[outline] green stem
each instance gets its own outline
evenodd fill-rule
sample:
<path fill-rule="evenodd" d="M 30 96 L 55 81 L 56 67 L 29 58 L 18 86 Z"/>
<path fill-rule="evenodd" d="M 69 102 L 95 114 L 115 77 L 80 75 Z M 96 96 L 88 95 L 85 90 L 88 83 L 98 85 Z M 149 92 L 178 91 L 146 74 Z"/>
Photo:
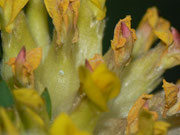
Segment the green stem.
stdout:
<path fill-rule="evenodd" d="M 86 58 L 87 59 L 92 58 L 96 53 L 101 54 L 102 54 L 102 41 L 105 24 L 105 21 L 103 20 L 100 21 L 96 19 L 91 8 L 91 4 L 90 0 L 81 0 L 79 11 L 78 25 L 79 37 L 78 42 L 76 46 L 74 51 L 76 56 L 76 60 L 77 64 L 76 65 L 77 67 L 82 64 L 84 64 Z"/>

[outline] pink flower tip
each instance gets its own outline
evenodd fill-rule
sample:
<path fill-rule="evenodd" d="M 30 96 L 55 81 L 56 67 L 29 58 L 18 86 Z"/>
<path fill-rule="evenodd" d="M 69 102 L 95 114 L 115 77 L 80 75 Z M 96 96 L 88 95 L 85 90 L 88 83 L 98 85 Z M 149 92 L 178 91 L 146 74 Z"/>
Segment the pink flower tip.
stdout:
<path fill-rule="evenodd" d="M 130 35 L 131 37 L 131 32 L 124 22 L 121 22 L 121 28 L 122 34 L 125 38 L 129 38 Z"/>

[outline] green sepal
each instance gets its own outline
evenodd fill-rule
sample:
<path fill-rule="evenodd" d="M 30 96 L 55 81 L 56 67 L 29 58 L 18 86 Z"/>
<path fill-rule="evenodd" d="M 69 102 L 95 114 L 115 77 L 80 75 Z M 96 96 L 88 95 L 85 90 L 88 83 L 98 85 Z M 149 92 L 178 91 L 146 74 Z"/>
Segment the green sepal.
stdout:
<path fill-rule="evenodd" d="M 41 96 L 44 100 L 46 105 L 46 110 L 48 114 L 50 120 L 51 118 L 51 116 L 52 108 L 50 96 L 47 88 L 45 88 L 45 89 L 41 95 Z"/>
<path fill-rule="evenodd" d="M 0 82 L 0 106 L 5 107 L 12 107 L 14 104 L 14 98 L 11 91 L 8 87 L 8 86 L 4 80 L 3 80 L 1 81 Z"/>

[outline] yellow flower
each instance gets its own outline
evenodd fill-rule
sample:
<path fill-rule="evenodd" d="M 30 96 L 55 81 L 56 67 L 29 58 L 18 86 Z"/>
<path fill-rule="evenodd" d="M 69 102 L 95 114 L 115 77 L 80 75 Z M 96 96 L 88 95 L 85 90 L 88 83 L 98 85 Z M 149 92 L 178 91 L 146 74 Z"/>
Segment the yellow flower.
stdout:
<path fill-rule="evenodd" d="M 169 83 L 164 80 L 163 79 L 163 84 L 162 88 L 163 86 L 165 93 L 165 105 L 163 113 L 163 117 L 166 117 L 166 115 L 170 115 L 170 116 L 175 114 L 179 112 L 180 110 L 180 106 L 179 89 L 178 84 L 176 85 L 172 83 Z"/>
<path fill-rule="evenodd" d="M 137 56 L 143 53 L 148 51 L 151 47 L 154 41 L 158 38 L 165 44 L 168 46 L 173 42 L 173 37 L 170 31 L 170 23 L 166 19 L 162 18 L 158 15 L 158 11 L 156 7 L 151 7 L 153 8 L 149 8 L 141 21 L 136 32 L 137 36 L 137 40 L 135 43 L 133 53 Z"/>
<path fill-rule="evenodd" d="M 50 129 L 50 135 L 90 135 L 89 133 L 81 131 L 75 126 L 70 118 L 67 114 L 63 113 L 59 115 L 54 121 Z"/>
<path fill-rule="evenodd" d="M 0 107 L 0 117 L 1 123 L 4 127 L 3 131 L 1 132 L 0 133 L 4 132 L 5 134 L 14 135 L 19 135 L 19 132 L 18 131 L 13 124 L 8 115 L 8 113 L 4 108 Z"/>
<path fill-rule="evenodd" d="M 0 0 L 0 7 L 4 8 L 3 9 L 6 23 L 6 31 L 10 33 L 12 32 L 13 25 L 12 24 L 16 17 L 23 8 L 27 3 L 30 0 Z"/>
<path fill-rule="evenodd" d="M 92 72 L 91 72 L 87 69 L 86 68 L 81 66 L 79 69 L 79 74 L 80 80 L 82 84 L 82 88 L 85 93 L 86 93 L 87 97 L 103 111 L 108 111 L 107 103 L 110 99 L 114 98 L 119 94 L 120 88 L 120 82 L 116 75 L 108 70 L 105 64 L 101 64 Z"/>
<path fill-rule="evenodd" d="M 42 109 L 44 105 L 44 103 L 42 99 L 37 92 L 38 91 L 36 91 L 32 89 L 28 89 L 22 88 L 23 89 L 18 89 L 13 91 L 14 96 L 16 100 L 16 102 L 21 103 L 19 104 L 23 104 L 35 110 L 42 110 Z"/>
<path fill-rule="evenodd" d="M 156 123 L 155 121 L 154 128 L 154 135 L 167 135 L 167 131 L 170 126 L 170 124 L 166 122 L 161 121 L 157 121 Z"/>
<path fill-rule="evenodd" d="M 45 5 L 50 16 L 53 20 L 53 23 L 55 27 L 56 33 L 57 31 L 57 37 L 56 35 L 57 40 L 56 41 L 57 45 L 62 45 L 60 44 L 64 43 L 65 37 L 64 37 L 67 33 L 68 29 L 70 28 L 71 20 L 73 20 L 73 25 L 75 32 L 74 36 L 72 40 L 73 44 L 75 42 L 77 42 L 78 38 L 77 22 L 78 18 L 78 10 L 80 6 L 80 0 L 44 0 L 45 4 Z M 65 27 L 65 31 L 63 27 L 63 25 Z M 71 17 L 74 16 L 73 18 Z M 69 14 L 70 13 L 72 14 Z"/>
<path fill-rule="evenodd" d="M 42 56 L 42 49 L 40 48 L 36 48 L 32 50 L 26 54 L 26 52 L 25 47 L 23 47 L 16 58 L 12 58 L 6 63 L 13 68 L 12 69 L 12 70 L 15 76 L 15 77 L 20 85 L 30 87 L 34 87 L 34 76 L 33 71 L 39 66 Z"/>
<path fill-rule="evenodd" d="M 165 135 L 167 134 L 167 130 L 170 125 L 169 124 L 169 123 L 162 121 L 155 121 L 153 114 L 149 111 L 145 109 L 142 109 L 139 115 L 138 128 L 138 133 L 137 131 L 136 135 Z"/>
<path fill-rule="evenodd" d="M 95 15 L 97 20 L 103 20 L 106 14 L 106 10 L 105 3 L 106 0 L 91 0 L 89 1 L 93 4 L 92 8 L 93 8 L 92 12 L 93 11 Z"/>
<path fill-rule="evenodd" d="M 138 129 L 138 120 L 139 114 L 140 112 L 143 108 L 148 109 L 148 106 L 147 101 L 152 98 L 153 95 L 143 94 L 144 95 L 140 96 L 132 107 L 128 114 L 127 121 L 127 127 L 126 132 L 127 130 L 127 135 L 129 135 L 131 133 L 135 133 Z M 158 118 L 157 117 L 157 114 L 153 112 L 150 112 L 154 115 L 154 119 Z"/>
<path fill-rule="evenodd" d="M 173 36 L 170 30 L 170 23 L 166 20 L 162 18 L 159 18 L 158 23 L 155 29 L 154 28 L 154 33 L 162 42 L 168 46 L 171 44 L 172 44 L 173 40 Z"/>
<path fill-rule="evenodd" d="M 165 107 L 163 112 L 163 116 L 165 117 L 168 110 L 175 104 L 176 104 L 177 100 L 177 95 L 179 90 L 178 89 L 173 83 L 169 83 L 164 80 L 163 79 L 163 83 L 162 87 L 164 88 L 165 94 L 165 100 L 166 102 Z"/>
<path fill-rule="evenodd" d="M 44 130 L 46 126 L 45 123 L 47 119 L 47 113 L 45 111 L 45 103 L 41 97 L 39 96 L 38 92 L 32 89 L 22 88 L 23 89 L 19 89 L 13 90 L 13 94 L 15 99 L 17 108 L 20 116 L 23 115 L 25 120 L 27 120 L 27 123 L 31 124 L 32 124 L 29 128 L 32 126 L 36 126 L 39 127 L 40 131 L 42 129 Z M 23 119 L 22 121 L 24 123 L 26 123 Z"/>

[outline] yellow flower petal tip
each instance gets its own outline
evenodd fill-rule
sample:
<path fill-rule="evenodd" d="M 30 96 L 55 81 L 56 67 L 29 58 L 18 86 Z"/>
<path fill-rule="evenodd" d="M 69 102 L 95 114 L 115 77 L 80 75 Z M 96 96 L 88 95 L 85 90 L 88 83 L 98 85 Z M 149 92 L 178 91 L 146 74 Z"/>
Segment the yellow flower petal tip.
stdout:
<path fill-rule="evenodd" d="M 172 44 L 173 40 L 173 35 L 170 30 L 170 25 L 169 21 L 165 20 L 167 19 L 159 18 L 156 28 L 154 28 L 154 34 L 164 43 L 168 46 L 171 44 Z"/>
<path fill-rule="evenodd" d="M 43 106 L 44 106 L 44 102 L 40 96 L 39 96 L 38 92 L 32 89 L 21 88 L 23 89 L 19 89 L 13 90 L 13 93 L 15 98 L 18 103 L 23 104 L 35 110 L 42 110 Z"/>
<path fill-rule="evenodd" d="M 79 74 L 80 80 L 82 84 L 83 90 L 86 94 L 89 99 L 103 111 L 108 111 L 107 103 L 110 99 L 114 98 L 119 94 L 120 88 L 120 82 L 118 78 L 116 75 L 108 70 L 105 64 L 101 64 L 92 72 L 91 72 L 87 69 L 84 67 L 80 67 L 79 70 Z"/>
<path fill-rule="evenodd" d="M 119 64 L 119 60 L 120 62 L 121 58 L 125 53 L 125 49 L 126 43 L 129 44 L 133 44 L 133 43 L 136 39 L 136 37 L 135 30 L 131 28 L 131 16 L 125 16 L 127 17 L 123 19 L 118 22 L 115 28 L 114 33 L 114 37 L 112 41 L 111 42 L 111 46 L 114 52 L 115 57 L 115 61 L 118 66 Z"/>
<path fill-rule="evenodd" d="M 15 19 L 20 12 L 28 2 L 30 0 L 12 0 L 14 1 L 10 0 L 0 0 L 0 5 L 3 9 L 5 14 L 6 28 L 5 28 L 8 33 L 11 33 L 13 28 L 13 23 Z"/>
<path fill-rule="evenodd" d="M 139 25 L 139 27 L 143 26 L 146 22 L 147 23 L 153 28 L 155 28 L 155 26 L 156 26 L 158 22 L 158 17 L 159 19 L 158 15 L 158 11 L 156 7 L 151 7 L 153 8 L 148 8 L 148 9 L 144 16 Z"/>
<path fill-rule="evenodd" d="M 167 45 L 170 45 L 173 41 L 173 37 L 171 33 L 171 32 L 166 31 L 168 32 L 163 31 L 159 31 L 155 30 L 154 32 L 157 37 L 163 42 Z"/>
<path fill-rule="evenodd" d="M 14 75 L 17 80 L 21 85 L 30 87 L 34 87 L 34 77 L 33 72 L 39 65 L 41 61 L 42 57 L 42 49 L 40 48 L 35 48 L 32 50 L 26 53 L 26 51 L 25 47 L 23 47 L 16 58 L 11 58 L 7 63 L 8 65 L 12 67 L 12 72 L 13 70 Z"/>
<path fill-rule="evenodd" d="M 50 129 L 50 135 L 90 135 L 89 133 L 82 131 L 79 130 L 74 124 L 68 115 L 64 113 L 63 113 L 59 115 L 54 121 Z"/>

